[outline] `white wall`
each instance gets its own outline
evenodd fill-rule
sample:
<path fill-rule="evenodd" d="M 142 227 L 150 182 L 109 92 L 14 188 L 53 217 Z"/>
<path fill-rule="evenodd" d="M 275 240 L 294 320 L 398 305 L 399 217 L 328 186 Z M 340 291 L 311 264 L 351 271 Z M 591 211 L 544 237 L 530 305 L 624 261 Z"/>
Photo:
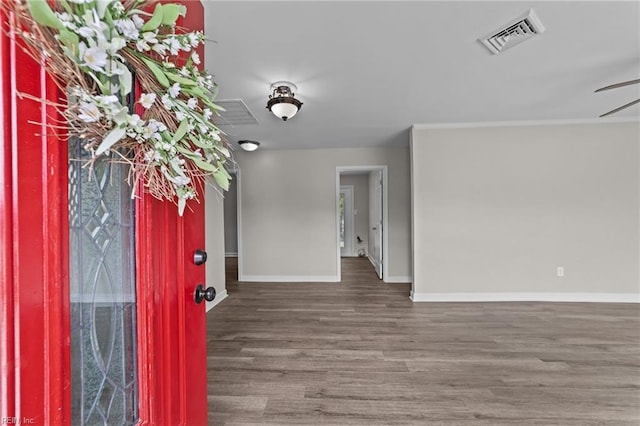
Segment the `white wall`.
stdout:
<path fill-rule="evenodd" d="M 387 235 L 389 242 L 387 265 L 390 279 L 409 277 L 410 269 L 409 153 L 407 148 L 373 148 L 369 149 L 263 150 L 251 153 L 237 152 L 235 156 L 242 170 L 241 216 L 242 236 L 242 279 L 246 281 L 339 281 L 336 260 L 338 245 L 336 231 L 336 167 L 387 165 L 389 172 L 389 228 Z"/>
<path fill-rule="evenodd" d="M 205 192 L 205 241 L 208 258 L 205 264 L 206 268 L 206 287 L 213 286 L 216 290 L 217 295 L 213 302 L 207 302 L 207 311 L 227 297 L 225 278 L 224 234 L 223 207 L 223 195 L 213 188 L 208 186 Z"/>
<path fill-rule="evenodd" d="M 369 201 L 368 174 L 341 174 L 340 179 L 340 185 L 349 185 L 354 187 L 354 210 L 358 212 L 354 216 L 354 246 L 353 255 L 357 256 L 360 249 L 365 250 L 365 254 L 368 253 L 369 217 Z M 361 237 L 362 243 L 357 242 L 357 236 Z"/>
<path fill-rule="evenodd" d="M 414 278 L 412 296 L 415 301 L 438 300 L 505 300 L 636 301 L 640 300 L 639 124 L 632 123 L 571 124 L 535 126 L 429 129 L 413 128 L 411 141 L 413 249 Z M 565 267 L 565 277 L 557 277 L 557 266 Z"/>

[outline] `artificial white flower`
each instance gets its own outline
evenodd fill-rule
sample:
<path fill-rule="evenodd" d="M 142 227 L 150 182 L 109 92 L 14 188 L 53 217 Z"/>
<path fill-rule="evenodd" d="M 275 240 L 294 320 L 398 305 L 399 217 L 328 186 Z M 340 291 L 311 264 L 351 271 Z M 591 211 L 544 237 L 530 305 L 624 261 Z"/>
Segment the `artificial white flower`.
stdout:
<path fill-rule="evenodd" d="M 114 54 L 125 47 L 126 45 L 126 40 L 120 37 L 113 37 L 110 43 L 108 43 L 107 49 L 109 53 Z"/>
<path fill-rule="evenodd" d="M 158 43 L 157 43 L 153 45 L 151 49 L 160 55 L 163 56 L 166 54 L 166 50 L 169 48 L 166 45 Z"/>
<path fill-rule="evenodd" d="M 113 9 L 117 14 L 121 14 L 124 13 L 125 9 L 123 4 L 119 1 L 114 3 L 113 4 Z"/>
<path fill-rule="evenodd" d="M 174 98 L 177 98 L 180 92 L 181 88 L 179 84 L 178 83 L 174 83 L 168 90 L 169 95 Z"/>
<path fill-rule="evenodd" d="M 164 40 L 165 45 L 169 48 L 171 55 L 176 56 L 180 52 L 181 46 L 181 45 L 178 39 L 174 37 L 168 37 L 168 38 Z"/>
<path fill-rule="evenodd" d="M 170 98 L 168 94 L 164 94 L 161 98 L 161 100 L 164 106 L 167 110 L 169 110 L 175 106 L 175 104 Z"/>
<path fill-rule="evenodd" d="M 176 176 L 171 179 L 170 180 L 179 186 L 184 186 L 190 183 L 191 181 L 191 179 L 185 176 L 178 175 L 180 176 Z"/>
<path fill-rule="evenodd" d="M 197 52 L 194 51 L 191 56 L 192 61 L 197 65 L 199 65 L 201 62 L 200 58 Z"/>
<path fill-rule="evenodd" d="M 203 111 L 203 116 L 204 116 L 206 120 L 210 120 L 213 114 L 211 110 L 209 108 L 205 108 Z"/>
<path fill-rule="evenodd" d="M 107 53 L 103 50 L 97 47 L 91 47 L 87 48 L 85 42 L 80 42 L 78 46 L 79 48 L 80 59 L 83 61 L 83 65 L 87 66 L 95 71 L 101 72 L 105 71 L 103 69 L 107 62 Z"/>
<path fill-rule="evenodd" d="M 95 33 L 93 29 L 89 27 L 85 26 L 84 26 L 77 29 L 77 33 L 83 37 L 88 38 L 89 38 L 93 37 Z"/>
<path fill-rule="evenodd" d="M 190 32 L 192 33 L 188 33 L 187 36 L 192 47 L 194 47 L 194 48 L 198 46 L 200 42 L 200 36 L 198 32 Z"/>
<path fill-rule="evenodd" d="M 123 75 L 124 73 L 124 68 L 120 66 L 119 62 L 113 59 L 109 59 L 106 69 L 107 75 L 113 76 L 114 75 Z"/>
<path fill-rule="evenodd" d="M 139 35 L 138 27 L 136 26 L 134 21 L 131 19 L 124 18 L 126 19 L 119 19 L 114 21 L 116 27 L 122 36 L 130 40 L 138 39 Z"/>
<path fill-rule="evenodd" d="M 157 33 L 153 32 L 145 32 L 142 34 L 142 38 L 145 42 L 155 44 L 153 43 L 158 43 L 158 41 L 156 37 Z"/>
<path fill-rule="evenodd" d="M 103 95 L 101 96 L 97 96 L 96 99 L 98 101 L 100 105 L 105 106 L 112 104 L 118 103 L 118 99 L 117 96 L 113 95 Z"/>
<path fill-rule="evenodd" d="M 79 108 L 80 114 L 78 114 L 78 118 L 87 123 L 96 122 L 103 116 L 96 104 L 92 103 L 85 102 L 81 102 Z"/>
<path fill-rule="evenodd" d="M 194 109 L 197 107 L 198 103 L 197 99 L 195 98 L 189 98 L 188 102 L 187 100 L 187 105 L 190 109 Z"/>
<path fill-rule="evenodd" d="M 78 18 L 74 15 L 64 12 L 60 13 L 58 12 L 54 12 L 55 14 L 60 20 L 64 27 L 73 31 L 77 31 L 78 26 L 76 22 L 78 21 Z"/>
<path fill-rule="evenodd" d="M 148 125 L 144 127 L 141 135 L 144 139 L 148 139 L 152 137 L 155 133 L 156 135 L 156 131 L 155 127 L 150 124 L 148 124 Z"/>
<path fill-rule="evenodd" d="M 136 14 L 135 14 L 131 16 L 132 21 L 133 21 L 136 28 L 139 29 L 144 25 L 145 21 Z"/>
<path fill-rule="evenodd" d="M 161 154 L 157 151 L 146 151 L 144 155 L 145 160 L 149 163 L 156 162 L 160 161 L 162 158 Z"/>
<path fill-rule="evenodd" d="M 144 52 L 150 50 L 150 46 L 144 40 L 140 40 L 136 42 L 136 49 L 140 52 Z"/>
<path fill-rule="evenodd" d="M 134 128 L 139 126 L 143 123 L 139 115 L 137 114 L 133 114 L 128 117 L 128 122 L 129 126 L 134 127 Z"/>
<path fill-rule="evenodd" d="M 163 132 L 167 130 L 167 126 L 162 122 L 156 121 L 155 122 L 156 127 L 159 132 Z"/>
<path fill-rule="evenodd" d="M 147 109 L 151 108 L 156 99 L 156 94 L 154 93 L 142 93 L 138 102 L 146 109 Z"/>
<path fill-rule="evenodd" d="M 175 111 L 175 116 L 178 121 L 183 121 L 185 118 L 185 114 L 181 111 L 177 110 L 179 111 Z"/>
<path fill-rule="evenodd" d="M 58 17 L 62 23 L 68 22 L 72 22 L 73 18 L 69 13 L 65 12 L 60 13 L 58 12 L 54 12 Z"/>

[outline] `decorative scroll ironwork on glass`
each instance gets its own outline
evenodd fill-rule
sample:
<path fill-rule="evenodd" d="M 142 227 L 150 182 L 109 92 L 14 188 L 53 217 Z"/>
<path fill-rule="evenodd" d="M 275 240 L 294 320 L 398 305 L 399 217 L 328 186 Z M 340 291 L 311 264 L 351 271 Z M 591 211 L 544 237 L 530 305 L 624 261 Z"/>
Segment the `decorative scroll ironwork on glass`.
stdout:
<path fill-rule="evenodd" d="M 88 155 L 81 145 L 81 140 L 69 141 L 69 206 L 72 372 L 72 423 L 80 425 L 134 425 L 137 420 L 136 320 L 134 218 L 130 189 L 125 182 L 128 171 L 125 164 L 116 164 L 105 161 L 97 162 L 92 169 L 82 167 L 82 157 Z"/>

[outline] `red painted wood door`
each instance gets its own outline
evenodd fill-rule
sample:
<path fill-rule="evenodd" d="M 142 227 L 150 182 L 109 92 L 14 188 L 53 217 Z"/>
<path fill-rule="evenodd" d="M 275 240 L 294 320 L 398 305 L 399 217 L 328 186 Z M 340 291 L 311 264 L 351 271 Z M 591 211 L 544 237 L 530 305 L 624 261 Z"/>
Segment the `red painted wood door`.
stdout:
<path fill-rule="evenodd" d="M 19 93 L 27 93 L 40 98 L 57 99 L 60 93 L 40 66 L 23 53 L 7 34 L 6 17 L 0 15 L 3 27 L 0 33 L 0 194 L 0 423 L 58 425 L 71 424 L 72 371 L 69 276 L 69 242 L 68 161 L 67 144 L 52 134 L 46 125 L 57 120 L 56 111 L 44 103 L 20 97 Z M 207 408 L 205 303 L 195 304 L 194 293 L 197 285 L 205 282 L 204 265 L 194 264 L 195 249 L 204 249 L 204 203 L 189 203 L 183 217 L 178 217 L 176 206 L 145 196 L 135 202 L 135 250 L 137 334 L 135 349 L 137 362 L 137 423 L 153 425 L 207 425 Z M 180 24 L 192 30 L 203 30 L 203 9 L 200 2 L 183 0 L 188 9 L 187 19 Z"/>

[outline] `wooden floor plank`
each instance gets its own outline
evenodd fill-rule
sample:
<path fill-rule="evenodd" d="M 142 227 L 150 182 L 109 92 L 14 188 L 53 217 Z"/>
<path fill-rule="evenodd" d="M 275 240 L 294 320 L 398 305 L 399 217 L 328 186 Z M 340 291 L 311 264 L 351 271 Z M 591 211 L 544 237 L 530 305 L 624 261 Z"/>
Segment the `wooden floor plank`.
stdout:
<path fill-rule="evenodd" d="M 634 304 L 556 303 L 412 303 L 408 298 L 409 284 L 384 284 L 376 275 L 367 259 L 345 258 L 342 265 L 343 283 L 238 283 L 236 259 L 230 259 L 226 273 L 229 297 L 208 314 L 208 359 L 209 423 L 222 426 L 290 425 L 602 425 L 640 425 L 640 306 Z"/>

